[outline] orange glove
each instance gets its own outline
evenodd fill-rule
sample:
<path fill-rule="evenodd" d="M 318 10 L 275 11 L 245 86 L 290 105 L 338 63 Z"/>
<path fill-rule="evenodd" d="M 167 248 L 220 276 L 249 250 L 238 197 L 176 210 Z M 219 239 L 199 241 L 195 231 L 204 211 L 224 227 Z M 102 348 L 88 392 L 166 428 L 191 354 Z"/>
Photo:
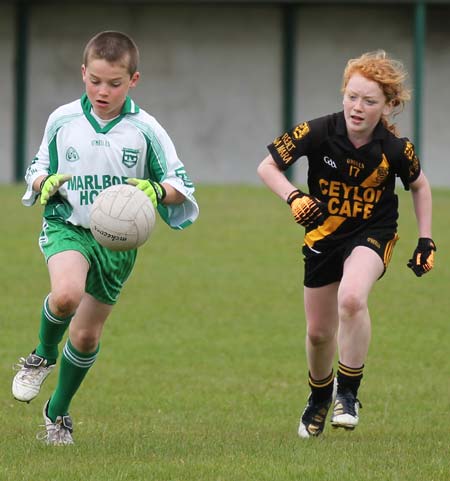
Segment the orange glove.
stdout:
<path fill-rule="evenodd" d="M 304 193 L 297 189 L 290 193 L 287 199 L 287 203 L 290 205 L 292 213 L 297 223 L 306 228 L 313 227 L 315 228 L 323 222 L 325 218 L 324 213 L 324 203 L 314 197 Z"/>

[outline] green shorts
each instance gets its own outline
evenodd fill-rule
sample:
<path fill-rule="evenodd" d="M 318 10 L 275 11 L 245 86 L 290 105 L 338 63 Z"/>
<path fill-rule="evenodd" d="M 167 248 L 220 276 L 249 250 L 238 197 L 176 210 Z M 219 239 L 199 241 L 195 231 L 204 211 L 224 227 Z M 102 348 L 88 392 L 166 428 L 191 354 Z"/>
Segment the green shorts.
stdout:
<path fill-rule="evenodd" d="M 52 255 L 69 250 L 79 251 L 86 259 L 90 265 L 86 281 L 85 291 L 91 295 L 100 302 L 111 305 L 115 304 L 122 288 L 132 271 L 137 255 L 137 250 L 123 251 L 112 251 L 100 245 L 93 237 L 90 230 L 54 219 L 44 219 L 41 233 L 39 239 L 39 246 L 47 262 Z"/>

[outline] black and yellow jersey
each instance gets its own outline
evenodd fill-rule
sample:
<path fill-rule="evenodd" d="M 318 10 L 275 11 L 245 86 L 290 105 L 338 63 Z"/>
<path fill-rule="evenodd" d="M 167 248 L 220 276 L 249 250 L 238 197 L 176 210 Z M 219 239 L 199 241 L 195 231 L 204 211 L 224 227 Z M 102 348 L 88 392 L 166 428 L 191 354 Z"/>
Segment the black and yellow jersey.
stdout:
<path fill-rule="evenodd" d="M 343 111 L 299 124 L 273 141 L 267 148 L 281 170 L 285 170 L 303 156 L 308 158 L 308 185 L 309 193 L 327 204 L 327 216 L 323 224 L 314 229 L 306 229 L 305 244 L 320 251 L 327 249 L 367 228 L 396 231 L 398 215 L 398 199 L 395 193 L 396 176 L 400 178 L 407 191 L 411 182 L 417 179 L 420 173 L 420 162 L 414 151 L 414 145 L 406 138 L 398 138 L 393 134 L 380 122 L 375 128 L 372 139 L 368 144 L 356 149 L 348 138 Z"/>

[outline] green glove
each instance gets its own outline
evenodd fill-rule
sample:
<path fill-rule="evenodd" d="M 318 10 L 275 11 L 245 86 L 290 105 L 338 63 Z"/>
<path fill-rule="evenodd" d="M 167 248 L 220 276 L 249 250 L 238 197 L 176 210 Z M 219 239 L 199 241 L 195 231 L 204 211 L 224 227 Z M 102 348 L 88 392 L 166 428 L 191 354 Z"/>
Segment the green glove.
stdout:
<path fill-rule="evenodd" d="M 142 191 L 148 196 L 152 203 L 155 208 L 162 202 L 166 195 L 166 191 L 164 187 L 159 183 L 155 182 L 151 180 L 132 178 L 128 178 L 127 181 L 128 184 L 135 186 Z"/>
<path fill-rule="evenodd" d="M 40 200 L 41 205 L 46 205 L 50 197 L 54 195 L 63 184 L 67 181 L 73 177 L 69 174 L 51 174 L 44 178 L 41 183 L 40 186 L 41 197 Z"/>

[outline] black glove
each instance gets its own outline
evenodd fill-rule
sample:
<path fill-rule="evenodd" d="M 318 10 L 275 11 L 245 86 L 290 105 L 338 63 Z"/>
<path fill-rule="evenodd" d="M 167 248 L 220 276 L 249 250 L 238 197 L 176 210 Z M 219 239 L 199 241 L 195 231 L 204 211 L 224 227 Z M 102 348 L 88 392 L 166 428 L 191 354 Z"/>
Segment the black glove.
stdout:
<path fill-rule="evenodd" d="M 325 219 L 324 212 L 323 214 L 325 204 L 314 197 L 304 193 L 297 189 L 290 193 L 287 199 L 287 203 L 290 205 L 292 213 L 296 222 L 306 228 L 311 227 L 316 227 L 322 223 Z"/>
<path fill-rule="evenodd" d="M 417 247 L 414 252 L 412 257 L 407 264 L 408 267 L 412 269 L 416 276 L 420 277 L 432 269 L 434 265 L 434 251 L 436 251 L 436 247 L 434 241 L 430 238 L 419 238 Z"/>

